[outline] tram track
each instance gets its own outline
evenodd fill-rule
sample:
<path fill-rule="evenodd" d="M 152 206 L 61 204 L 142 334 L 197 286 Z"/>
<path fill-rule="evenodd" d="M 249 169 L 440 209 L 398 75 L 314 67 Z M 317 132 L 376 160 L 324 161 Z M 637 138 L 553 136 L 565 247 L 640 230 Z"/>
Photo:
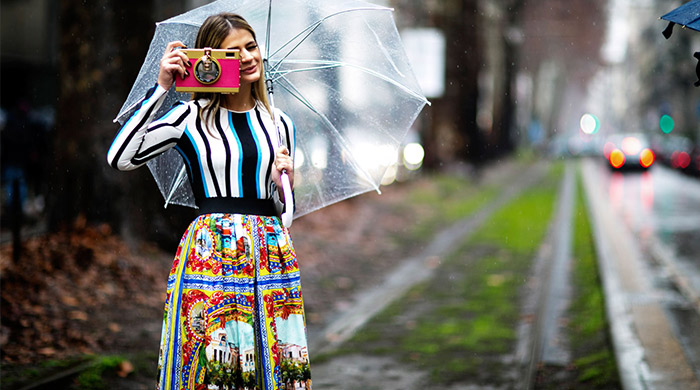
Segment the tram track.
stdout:
<path fill-rule="evenodd" d="M 573 163 L 569 162 L 566 166 L 560 188 L 554 216 L 551 221 L 545 241 L 536 255 L 529 279 L 529 287 L 522 302 L 521 321 L 518 331 L 518 344 L 516 350 L 517 359 L 520 363 L 522 381 L 518 383 L 518 389 L 523 390 L 535 389 L 538 369 L 544 364 L 566 367 L 571 363 L 571 354 L 567 335 L 562 324 L 571 299 L 570 270 L 572 223 L 572 211 L 575 200 L 575 175 Z"/>

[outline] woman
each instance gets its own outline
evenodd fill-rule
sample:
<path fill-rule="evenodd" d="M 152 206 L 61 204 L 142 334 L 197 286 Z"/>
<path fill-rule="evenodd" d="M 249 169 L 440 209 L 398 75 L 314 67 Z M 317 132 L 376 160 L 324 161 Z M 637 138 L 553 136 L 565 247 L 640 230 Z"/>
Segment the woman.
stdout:
<path fill-rule="evenodd" d="M 209 17 L 200 28 L 194 46 L 240 50 L 240 88 L 237 94 L 195 93 L 191 101 L 178 103 L 160 119 L 153 118 L 166 94 L 178 77 L 185 77 L 191 70 L 186 54 L 176 49 L 185 45 L 178 41 L 169 43 L 161 61 L 157 85 L 149 91 L 138 109 L 119 132 L 108 153 L 108 162 L 119 170 L 135 169 L 169 148 L 175 148 L 185 160 L 196 201 L 201 214 L 192 222 L 180 242 L 169 277 L 159 363 L 159 389 L 193 389 L 242 388 L 277 389 L 293 382 L 310 388 L 306 336 L 298 266 L 289 233 L 277 216 L 272 198 L 280 184 L 280 173 L 286 170 L 293 185 L 294 128 L 290 119 L 279 110 L 277 128 L 266 97 L 261 54 L 252 28 L 241 16 L 225 13 Z M 278 145 L 279 130 L 286 145 Z"/>

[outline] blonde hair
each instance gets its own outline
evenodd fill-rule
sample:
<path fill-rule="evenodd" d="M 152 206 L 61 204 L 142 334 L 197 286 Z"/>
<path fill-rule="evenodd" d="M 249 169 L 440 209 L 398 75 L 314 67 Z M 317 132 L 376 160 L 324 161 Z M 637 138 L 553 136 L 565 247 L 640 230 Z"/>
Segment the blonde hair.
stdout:
<path fill-rule="evenodd" d="M 210 16 L 203 23 L 198 32 L 195 42 L 195 48 L 201 48 L 208 47 L 219 48 L 223 42 L 234 29 L 244 29 L 251 33 L 253 39 L 257 42 L 256 35 L 252 27 L 243 17 L 237 14 L 225 12 Z M 206 99 L 209 101 L 202 110 L 202 119 L 206 124 L 220 111 L 222 98 L 220 93 L 204 92 L 194 92 L 191 100 Z M 267 95 L 265 81 L 263 63 L 259 64 L 261 69 L 260 78 L 255 82 L 251 86 L 252 95 L 254 99 L 261 102 L 274 120 L 274 116 Z"/>

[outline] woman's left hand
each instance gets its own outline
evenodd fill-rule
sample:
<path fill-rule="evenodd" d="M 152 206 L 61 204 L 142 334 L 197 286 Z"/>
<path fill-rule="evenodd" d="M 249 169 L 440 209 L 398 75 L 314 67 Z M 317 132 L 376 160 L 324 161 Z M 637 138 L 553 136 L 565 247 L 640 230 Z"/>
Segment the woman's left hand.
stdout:
<path fill-rule="evenodd" d="M 282 189 L 281 176 L 282 172 L 285 170 L 289 178 L 292 189 L 294 188 L 294 171 L 293 160 L 290 155 L 289 151 L 286 147 L 282 146 L 277 152 L 274 162 L 274 168 L 272 171 L 272 178 L 280 190 L 280 196 L 284 202 L 283 196 L 284 197 Z"/>

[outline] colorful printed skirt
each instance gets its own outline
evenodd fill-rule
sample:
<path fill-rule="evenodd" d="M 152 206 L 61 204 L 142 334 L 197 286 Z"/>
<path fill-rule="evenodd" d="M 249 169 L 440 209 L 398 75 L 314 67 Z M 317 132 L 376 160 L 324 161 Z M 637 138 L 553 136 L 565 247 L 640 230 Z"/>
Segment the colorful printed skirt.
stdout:
<path fill-rule="evenodd" d="M 205 214 L 195 219 L 182 238 L 169 275 L 163 328 L 161 338 L 158 390 L 238 389 L 310 389 L 311 385 L 303 306 L 298 265 L 289 233 L 280 223 L 279 218 L 236 214 Z"/>

